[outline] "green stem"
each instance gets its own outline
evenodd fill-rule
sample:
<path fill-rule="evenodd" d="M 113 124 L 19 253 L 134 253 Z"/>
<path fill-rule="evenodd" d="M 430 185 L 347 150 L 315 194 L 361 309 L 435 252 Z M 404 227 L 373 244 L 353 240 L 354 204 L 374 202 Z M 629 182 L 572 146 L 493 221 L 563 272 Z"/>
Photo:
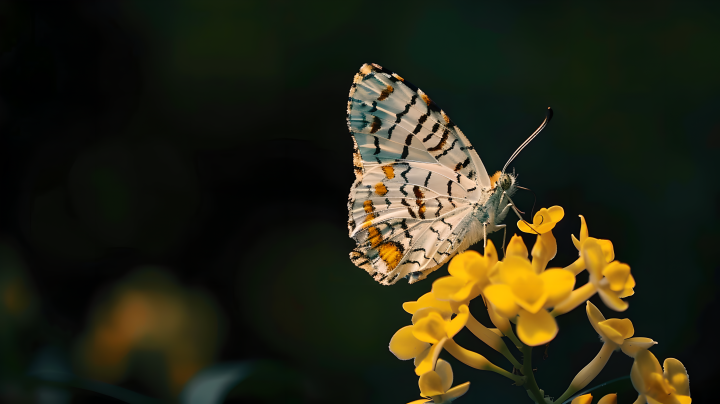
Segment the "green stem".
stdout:
<path fill-rule="evenodd" d="M 534 374 L 532 368 L 532 347 L 522 344 L 523 362 L 523 366 L 522 370 L 524 375 L 526 378 L 526 388 L 530 393 L 537 404 L 544 404 L 545 402 L 543 394 L 540 390 L 534 377 Z"/>

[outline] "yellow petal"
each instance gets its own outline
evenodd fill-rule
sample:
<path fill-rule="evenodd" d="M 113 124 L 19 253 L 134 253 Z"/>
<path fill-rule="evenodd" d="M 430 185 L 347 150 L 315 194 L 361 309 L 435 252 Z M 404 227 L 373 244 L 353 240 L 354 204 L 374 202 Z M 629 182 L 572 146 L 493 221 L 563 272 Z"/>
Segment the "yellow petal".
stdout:
<path fill-rule="evenodd" d="M 587 225 L 585 219 L 583 215 L 579 215 L 579 216 L 581 220 L 581 226 L 579 239 L 581 243 L 584 243 L 586 239 L 587 239 L 589 235 Z"/>
<path fill-rule="evenodd" d="M 411 301 L 407 302 L 404 302 L 402 306 L 404 311 L 405 311 L 410 314 L 413 314 L 416 310 L 420 308 L 417 301 Z"/>
<path fill-rule="evenodd" d="M 433 402 L 432 400 L 426 399 L 418 399 L 420 400 L 415 400 L 411 402 L 407 403 L 408 404 L 432 404 Z"/>
<path fill-rule="evenodd" d="M 465 280 L 470 280 L 472 276 L 470 269 L 474 264 L 481 265 L 483 260 L 482 255 L 476 251 L 468 250 L 459 254 L 452 259 L 448 267 L 448 272 L 454 277 Z"/>
<path fill-rule="evenodd" d="M 469 316 L 469 310 L 467 305 L 463 305 L 459 307 L 459 312 L 456 317 L 449 321 L 445 323 L 445 335 L 449 338 L 453 338 L 458 332 L 464 328 L 467 323 Z"/>
<path fill-rule="evenodd" d="M 450 389 L 440 397 L 440 402 L 449 402 L 456 399 L 465 394 L 469 390 L 470 382 L 466 382 Z"/>
<path fill-rule="evenodd" d="M 432 285 L 432 292 L 435 297 L 440 300 L 453 300 L 453 296 L 461 289 L 464 287 L 467 281 L 461 278 L 453 276 L 447 276 L 437 279 Z"/>
<path fill-rule="evenodd" d="M 517 256 L 527 258 L 528 256 L 528 250 L 523 241 L 522 236 L 514 235 L 509 242 L 506 251 L 506 256 L 504 260 L 505 262 L 509 256 Z"/>
<path fill-rule="evenodd" d="M 610 289 L 616 292 L 620 292 L 624 290 L 628 277 L 630 274 L 630 267 L 626 264 L 621 263 L 617 261 L 614 261 L 610 263 L 603 269 L 602 273 L 609 282 Z"/>
<path fill-rule="evenodd" d="M 584 394 L 586 395 L 579 396 L 572 400 L 571 404 L 591 404 L 592 400 L 592 394 Z"/>
<path fill-rule="evenodd" d="M 526 257 L 512 256 L 508 256 L 503 260 L 502 264 L 499 268 L 498 274 L 498 278 L 501 283 L 510 284 L 514 283 L 519 278 L 530 274 L 535 275 L 530 261 Z"/>
<path fill-rule="evenodd" d="M 575 236 L 571 234 L 571 238 L 574 245 L 579 252 L 581 249 L 581 243 Z"/>
<path fill-rule="evenodd" d="M 606 265 L 605 258 L 600 245 L 596 239 L 588 237 L 582 246 L 581 254 L 584 260 L 592 281 L 598 281 L 602 276 L 602 272 Z"/>
<path fill-rule="evenodd" d="M 456 292 L 452 297 L 451 301 L 456 302 L 462 302 L 466 303 L 475 298 L 479 296 L 481 291 L 480 285 L 472 281 L 468 281 L 466 285 Z"/>
<path fill-rule="evenodd" d="M 493 284 L 498 283 L 502 283 L 502 278 L 500 274 L 501 274 L 504 263 L 502 261 L 498 261 L 488 272 L 488 276 L 489 282 Z"/>
<path fill-rule="evenodd" d="M 597 240 L 600 245 L 602 250 L 605 257 L 606 262 L 610 262 L 614 260 L 615 257 L 613 245 L 611 241 L 610 240 L 602 239 L 597 239 Z"/>
<path fill-rule="evenodd" d="M 519 230 L 525 233 L 535 234 L 539 234 L 540 232 L 536 230 L 534 225 L 529 224 L 526 220 L 520 220 L 517 222 L 517 226 Z"/>
<path fill-rule="evenodd" d="M 548 209 L 548 213 L 550 218 L 552 222 L 556 223 L 560 221 L 564 216 L 564 209 L 560 206 L 556 205 L 549 208 Z"/>
<path fill-rule="evenodd" d="M 655 391 L 651 391 L 650 395 L 662 395 L 664 396 L 672 394 L 674 391 L 674 389 L 663 376 L 662 374 L 658 373 L 653 373 L 651 375 L 655 389 Z"/>
<path fill-rule="evenodd" d="M 484 295 L 494 307 L 496 312 L 507 318 L 513 317 L 517 314 L 518 308 L 516 304 L 512 290 L 509 285 L 499 284 L 497 285 L 490 285 L 484 289 Z"/>
<path fill-rule="evenodd" d="M 630 334 L 628 338 L 633 335 L 633 327 L 631 321 L 628 319 L 615 319 L 613 318 L 599 323 L 598 325 L 602 331 L 601 333 L 605 338 L 607 340 L 611 340 L 614 344 L 620 345 L 624 342 L 626 334 Z"/>
<path fill-rule="evenodd" d="M 636 285 L 635 281 L 632 275 L 633 274 L 630 274 L 626 282 L 624 290 L 618 294 L 618 297 L 623 298 L 634 295 L 634 291 L 633 289 Z"/>
<path fill-rule="evenodd" d="M 603 398 L 599 400 L 597 404 L 616 404 L 617 402 L 617 395 L 613 393 L 605 395 Z"/>
<path fill-rule="evenodd" d="M 626 310 L 629 306 L 629 304 L 618 297 L 618 294 L 610 290 L 608 286 L 600 287 L 598 290 L 599 295 L 607 307 L 615 311 L 621 312 Z"/>
<path fill-rule="evenodd" d="M 444 338 L 437 343 L 438 344 L 432 345 L 429 349 L 425 351 L 415 359 L 415 366 L 416 364 L 415 373 L 419 376 L 433 370 L 438 359 L 438 357 L 443 348 L 444 344 L 449 340 L 446 338 Z"/>
<path fill-rule="evenodd" d="M 427 307 L 435 307 L 444 313 L 448 313 L 448 317 L 452 313 L 452 309 L 450 303 L 446 301 L 439 300 L 434 296 L 432 292 L 428 292 L 419 298 L 418 301 L 410 302 L 405 302 L 403 305 L 403 309 L 410 314 L 414 314 L 418 310 Z"/>
<path fill-rule="evenodd" d="M 602 335 L 603 332 L 599 325 L 600 322 L 606 321 L 606 319 L 595 305 L 589 301 L 587 301 L 586 306 L 586 312 L 590 322 L 593 327 L 597 333 Z"/>
<path fill-rule="evenodd" d="M 649 338 L 639 337 L 633 337 L 625 340 L 622 344 L 621 348 L 624 353 L 629 356 L 634 358 L 640 350 L 645 350 L 650 349 L 654 345 L 658 343 Z"/>
<path fill-rule="evenodd" d="M 433 345 L 429 345 L 427 349 L 423 351 L 415 357 L 413 362 L 415 367 L 417 368 L 422 362 L 428 360 L 427 357 L 432 357 L 433 351 L 435 346 Z M 432 370 L 431 366 L 429 369 Z"/>
<path fill-rule="evenodd" d="M 432 313 L 434 313 L 446 320 L 450 319 L 452 315 L 452 312 L 446 312 L 439 309 L 435 307 L 424 307 L 419 309 L 413 314 L 412 319 L 413 325 L 423 318 L 427 317 Z"/>
<path fill-rule="evenodd" d="M 573 289 L 576 280 L 572 273 L 560 268 L 554 268 L 545 271 L 539 277 L 543 280 L 544 287 L 548 297 L 544 307 L 548 308 L 553 307 L 568 298 Z"/>
<path fill-rule="evenodd" d="M 679 404 L 691 404 L 692 402 L 692 400 L 690 396 L 679 395 L 677 394 L 676 393 L 675 397 Z"/>
<path fill-rule="evenodd" d="M 521 341 L 530 346 L 536 346 L 545 344 L 551 341 L 556 335 L 558 331 L 558 327 L 554 318 L 545 310 L 541 310 L 536 313 L 531 313 L 524 310 L 520 310 L 517 325 L 517 334 Z"/>
<path fill-rule="evenodd" d="M 434 370 L 421 374 L 418 382 L 421 392 L 421 396 L 429 397 L 439 395 L 444 393 L 445 391 L 442 386 L 442 380 L 440 376 Z"/>
<path fill-rule="evenodd" d="M 544 283 L 541 277 L 532 272 L 529 272 L 524 276 L 516 278 L 513 283 L 509 285 L 515 298 L 515 303 L 524 309 L 532 313 L 535 313 L 542 309 L 547 299 L 547 294 L 545 291 Z"/>
<path fill-rule="evenodd" d="M 442 389 L 443 393 L 447 391 L 452 387 L 453 377 L 453 373 L 451 365 L 443 359 L 438 359 L 436 364 L 435 371 L 440 377 L 442 381 Z"/>
<path fill-rule="evenodd" d="M 531 254 L 533 258 L 533 267 L 536 273 L 542 272 L 549 261 L 554 258 L 557 252 L 557 242 L 551 230 L 538 236 L 535 244 L 533 247 Z"/>
<path fill-rule="evenodd" d="M 542 234 L 547 232 L 551 230 L 555 227 L 556 222 L 553 222 L 552 218 L 548 209 L 546 208 L 541 208 L 535 215 L 533 219 L 533 223 L 532 227 L 534 228 L 536 232 Z"/>
<path fill-rule="evenodd" d="M 412 333 L 414 337 L 421 341 L 422 341 L 434 344 L 446 337 L 445 327 L 446 322 L 437 312 L 432 312 L 422 318 L 421 318 L 414 323 L 412 327 Z"/>
<path fill-rule="evenodd" d="M 680 361 L 674 358 L 668 358 L 663 362 L 664 373 L 664 377 L 675 389 L 677 394 L 685 396 L 690 396 L 689 379 L 686 369 Z"/>
<path fill-rule="evenodd" d="M 494 245 L 491 240 L 487 240 L 487 246 L 485 247 L 484 256 L 483 256 L 485 265 L 488 269 L 495 265 L 498 261 L 498 254 L 496 249 Z"/>
<path fill-rule="evenodd" d="M 634 334 L 634 328 L 632 322 L 628 318 L 622 319 L 617 319 L 613 318 L 599 324 L 603 327 L 608 326 L 614 329 L 622 336 L 623 340 L 632 337 Z"/>
<path fill-rule="evenodd" d="M 649 350 L 641 350 L 636 356 L 631 371 L 631 380 L 636 390 L 641 394 L 646 394 L 653 381 L 653 374 L 662 374 L 662 370 L 656 357 Z"/>
<path fill-rule="evenodd" d="M 400 360 L 408 360 L 416 357 L 430 346 L 427 342 L 420 341 L 412 335 L 412 326 L 406 326 L 396 332 L 391 339 L 389 346 L 389 350 Z"/>
<path fill-rule="evenodd" d="M 508 317 L 503 316 L 496 311 L 494 304 L 488 304 L 487 307 L 488 312 L 491 322 L 495 325 L 502 335 L 508 335 L 512 330 Z"/>

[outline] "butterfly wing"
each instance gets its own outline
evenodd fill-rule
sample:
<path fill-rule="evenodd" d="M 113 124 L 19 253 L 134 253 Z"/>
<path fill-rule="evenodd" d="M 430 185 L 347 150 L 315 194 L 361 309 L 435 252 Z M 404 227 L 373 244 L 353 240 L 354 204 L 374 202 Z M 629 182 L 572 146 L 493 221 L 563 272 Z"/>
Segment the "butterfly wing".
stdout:
<path fill-rule="evenodd" d="M 456 251 L 472 223 L 473 206 L 479 202 L 490 185 L 490 179 L 480 159 L 467 139 L 442 110 L 423 92 L 397 75 L 377 65 L 365 64 L 355 77 L 348 100 L 348 125 L 355 143 L 354 160 L 356 180 L 352 187 L 348 203 L 350 236 L 356 240 L 358 246 L 350 255 L 356 265 L 365 269 L 380 283 L 391 284 L 410 273 L 410 283 L 421 279 L 448 260 Z"/>

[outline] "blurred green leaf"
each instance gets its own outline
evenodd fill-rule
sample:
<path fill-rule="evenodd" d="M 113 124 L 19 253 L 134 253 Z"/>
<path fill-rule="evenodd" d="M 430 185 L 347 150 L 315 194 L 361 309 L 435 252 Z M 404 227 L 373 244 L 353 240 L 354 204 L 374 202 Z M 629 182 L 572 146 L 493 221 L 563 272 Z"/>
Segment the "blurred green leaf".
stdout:
<path fill-rule="evenodd" d="M 301 401 L 302 391 L 301 374 L 296 370 L 276 361 L 261 360 L 217 364 L 200 372 L 188 382 L 180 395 L 180 404 L 219 404 L 224 402 L 227 396 L 244 400 L 250 397 L 258 398 L 265 402 L 279 402 L 284 403 Z"/>
<path fill-rule="evenodd" d="M 228 392 L 236 385 L 245 379 L 252 373 L 256 366 L 255 362 L 247 361 L 241 362 L 219 364 L 206 369 L 200 372 L 192 379 L 188 382 L 180 395 L 180 402 L 183 404 L 209 404 L 222 403 Z"/>

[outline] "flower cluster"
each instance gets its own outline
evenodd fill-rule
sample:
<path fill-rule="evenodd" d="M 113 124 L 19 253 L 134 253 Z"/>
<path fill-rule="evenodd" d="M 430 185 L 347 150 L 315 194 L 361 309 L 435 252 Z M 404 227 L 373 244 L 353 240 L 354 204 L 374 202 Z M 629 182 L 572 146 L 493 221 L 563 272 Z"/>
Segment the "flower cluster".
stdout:
<path fill-rule="evenodd" d="M 452 401 L 469 390 L 469 382 L 452 388 L 452 370 L 449 363 L 438 357 L 444 350 L 461 362 L 476 369 L 493 371 L 510 379 L 518 386 L 523 386 L 535 403 L 562 403 L 588 385 L 602 370 L 614 351 L 620 350 L 635 360 L 630 376 L 639 396 L 636 403 L 690 403 L 688 376 L 682 364 L 673 358 L 665 360 L 663 372 L 657 359 L 648 350 L 657 343 L 650 338 L 634 337 L 634 327 L 629 319 L 607 319 L 588 299 L 597 294 L 608 309 L 621 312 L 628 308 L 628 303 L 623 299 L 634 294 L 635 281 L 628 265 L 616 260 L 612 241 L 590 237 L 585 219 L 581 216 L 580 237 L 571 236 L 580 257 L 567 267 L 547 267 L 557 252 L 557 243 L 552 231 L 565 214 L 560 206 L 541 209 L 533 218 L 533 224 L 519 220 L 518 229 L 536 236 L 534 247 L 529 252 L 521 236 L 512 236 L 501 261 L 492 242 L 488 241 L 484 253 L 469 251 L 454 256 L 449 265 L 449 275 L 433 282 L 432 290 L 415 301 L 405 303 L 402 308 L 412 316 L 412 324 L 399 329 L 390 341 L 390 351 L 402 360 L 414 359 L 421 392 L 425 398 L 412 403 L 443 403 Z M 603 344 L 597 356 L 577 374 L 566 391 L 556 400 L 546 397 L 535 381 L 531 361 L 531 347 L 548 344 L 560 332 L 556 318 L 584 304 L 592 326 L 599 335 Z M 465 327 L 487 345 L 503 355 L 514 366 L 511 372 L 492 363 L 479 353 L 461 347 L 453 339 Z M 493 327 L 488 327 L 477 320 L 470 312 L 470 302 L 478 297 L 482 299 Z M 576 288 L 576 276 L 587 269 L 589 281 Z M 573 399 L 572 404 L 591 403 L 592 395 L 586 394 Z M 507 345 L 505 337 L 520 351 L 524 359 L 521 363 Z M 615 394 L 602 397 L 600 404 L 616 403 Z"/>

